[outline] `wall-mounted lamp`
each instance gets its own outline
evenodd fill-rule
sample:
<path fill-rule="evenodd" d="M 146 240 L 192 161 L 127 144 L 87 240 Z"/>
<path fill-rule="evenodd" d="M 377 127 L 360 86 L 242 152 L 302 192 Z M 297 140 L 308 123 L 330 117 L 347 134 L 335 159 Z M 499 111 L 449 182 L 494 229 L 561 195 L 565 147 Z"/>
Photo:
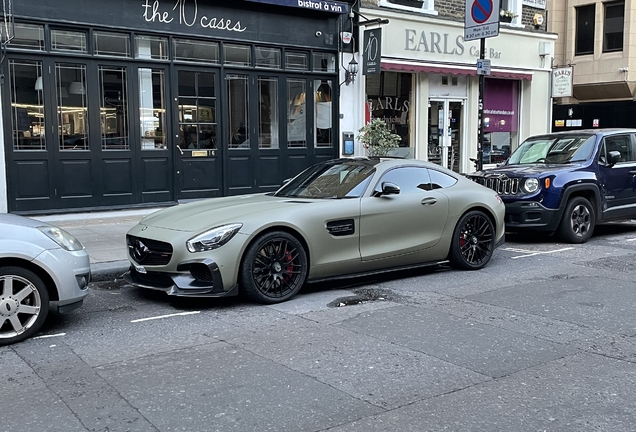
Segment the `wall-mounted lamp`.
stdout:
<path fill-rule="evenodd" d="M 349 63 L 345 72 L 345 84 L 348 85 L 353 82 L 354 82 L 358 72 L 359 68 L 359 66 L 354 57 Z"/>

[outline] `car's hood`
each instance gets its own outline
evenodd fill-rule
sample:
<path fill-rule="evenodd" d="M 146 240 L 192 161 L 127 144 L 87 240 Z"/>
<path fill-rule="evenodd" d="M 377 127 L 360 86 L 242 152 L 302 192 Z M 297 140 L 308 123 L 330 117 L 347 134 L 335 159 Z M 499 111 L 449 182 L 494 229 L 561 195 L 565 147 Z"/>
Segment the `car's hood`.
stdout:
<path fill-rule="evenodd" d="M 495 168 L 489 169 L 474 173 L 469 174 L 469 176 L 482 177 L 488 177 L 505 174 L 510 177 L 538 177 L 545 175 L 553 174 L 559 172 L 564 172 L 571 171 L 582 166 L 576 162 L 571 164 L 547 164 L 515 165 L 503 165 Z"/>
<path fill-rule="evenodd" d="M 48 226 L 48 223 L 25 217 L 13 214 L 0 214 L 0 224 L 8 224 L 27 227 L 34 228 L 44 226 Z"/>
<path fill-rule="evenodd" d="M 313 200 L 278 197 L 264 194 L 256 194 L 207 199 L 186 204 L 182 204 L 155 212 L 144 218 L 140 223 L 144 225 L 173 230 L 192 232 L 200 232 L 206 229 L 226 223 L 242 222 L 246 217 L 257 215 L 262 216 L 267 212 L 277 210 L 283 215 L 291 206 L 308 205 L 319 205 L 322 200 Z"/>

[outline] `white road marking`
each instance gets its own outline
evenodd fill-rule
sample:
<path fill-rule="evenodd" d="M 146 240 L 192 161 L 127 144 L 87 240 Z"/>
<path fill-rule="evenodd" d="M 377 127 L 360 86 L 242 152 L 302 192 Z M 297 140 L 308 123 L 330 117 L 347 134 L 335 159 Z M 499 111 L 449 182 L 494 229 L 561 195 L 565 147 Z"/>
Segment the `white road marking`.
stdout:
<path fill-rule="evenodd" d="M 67 334 L 65 333 L 58 333 L 60 334 L 44 335 L 31 338 L 34 339 L 43 339 L 55 337 L 65 336 Z"/>
<path fill-rule="evenodd" d="M 510 257 L 513 259 L 535 256 L 538 255 L 555 253 L 575 249 L 572 247 L 567 247 L 569 248 L 564 248 L 556 250 L 548 251 L 536 251 L 514 248 L 505 248 L 502 250 L 519 253 L 523 253 L 525 255 L 521 255 Z"/>
<path fill-rule="evenodd" d="M 136 323 L 140 322 L 153 320 L 166 318 L 178 316 L 182 316 L 195 314 L 199 314 L 201 312 L 199 311 L 191 311 L 193 312 L 188 312 L 178 313 L 166 315 L 159 316 L 132 320 L 131 323 Z"/>

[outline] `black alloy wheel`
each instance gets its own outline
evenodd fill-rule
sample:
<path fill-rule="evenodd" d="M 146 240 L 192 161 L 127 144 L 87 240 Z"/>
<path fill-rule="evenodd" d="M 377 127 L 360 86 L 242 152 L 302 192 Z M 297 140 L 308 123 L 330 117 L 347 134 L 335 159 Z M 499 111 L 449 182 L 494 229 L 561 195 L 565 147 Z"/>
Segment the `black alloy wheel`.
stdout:
<path fill-rule="evenodd" d="M 562 240 L 569 243 L 578 244 L 587 242 L 592 235 L 595 225 L 595 213 L 589 201 L 583 197 L 575 197 L 569 201 L 564 213 L 558 229 L 558 234 Z"/>
<path fill-rule="evenodd" d="M 295 295 L 301 288 L 305 282 L 308 274 L 307 256 L 304 247 L 293 235 L 280 231 L 275 231 L 261 236 L 248 248 L 243 259 L 240 277 L 240 283 L 245 295 L 253 300 L 261 303 L 270 304 L 286 301 Z"/>
<path fill-rule="evenodd" d="M 472 270 L 476 270 L 485 266 L 491 259 L 495 244 L 495 230 L 492 222 L 488 216 L 481 211 L 475 210 L 467 213 L 460 219 L 455 229 L 452 240 L 449 256 L 449 260 L 452 266 L 459 269 Z"/>

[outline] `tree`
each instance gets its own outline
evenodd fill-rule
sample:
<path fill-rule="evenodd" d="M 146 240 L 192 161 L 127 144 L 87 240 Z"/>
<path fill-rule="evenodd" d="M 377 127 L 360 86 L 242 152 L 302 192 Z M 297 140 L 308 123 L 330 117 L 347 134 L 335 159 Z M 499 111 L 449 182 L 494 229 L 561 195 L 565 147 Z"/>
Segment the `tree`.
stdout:
<path fill-rule="evenodd" d="M 401 140 L 400 136 L 390 131 L 386 123 L 381 118 L 375 118 L 368 123 L 359 130 L 358 140 L 363 143 L 364 147 L 367 151 L 368 156 L 387 156 L 390 151 L 398 147 Z"/>

